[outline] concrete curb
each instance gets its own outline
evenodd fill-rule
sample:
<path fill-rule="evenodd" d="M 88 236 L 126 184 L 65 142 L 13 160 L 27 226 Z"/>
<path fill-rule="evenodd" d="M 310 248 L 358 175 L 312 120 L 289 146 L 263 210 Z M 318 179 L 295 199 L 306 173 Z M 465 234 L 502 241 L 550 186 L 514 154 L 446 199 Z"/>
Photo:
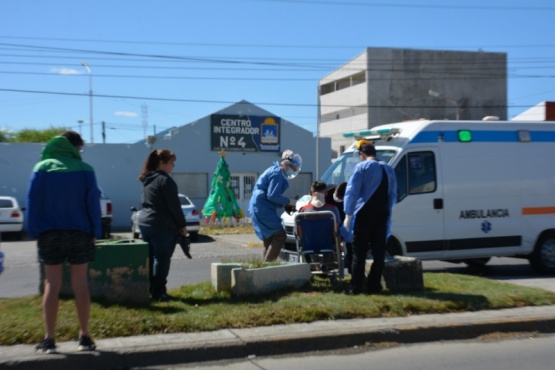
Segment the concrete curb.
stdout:
<path fill-rule="evenodd" d="M 344 348 L 382 342 L 411 343 L 445 340 L 458 340 L 475 338 L 485 334 L 497 332 L 530 332 L 555 333 L 555 306 L 541 306 L 447 314 L 420 315 L 405 317 L 324 321 L 303 324 L 281 325 L 244 329 L 230 329 L 207 332 L 127 337 L 97 340 L 98 352 L 80 353 L 76 351 L 77 342 L 58 343 L 59 355 L 35 355 L 33 345 L 0 346 L 0 368 L 21 369 L 35 368 L 48 369 L 71 368 L 122 368 L 177 364 L 272 355 Z"/>

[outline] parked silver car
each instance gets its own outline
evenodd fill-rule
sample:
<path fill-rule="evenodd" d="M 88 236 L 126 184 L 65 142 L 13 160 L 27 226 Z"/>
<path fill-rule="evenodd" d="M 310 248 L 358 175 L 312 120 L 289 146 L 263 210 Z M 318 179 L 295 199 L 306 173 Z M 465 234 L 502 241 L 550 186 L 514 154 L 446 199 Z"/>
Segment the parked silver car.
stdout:
<path fill-rule="evenodd" d="M 196 241 L 198 238 L 198 233 L 200 229 L 200 214 L 198 210 L 194 204 L 187 196 L 183 194 L 179 194 L 179 198 L 182 210 L 186 219 L 187 223 L 187 228 L 189 235 L 189 239 L 192 241 Z M 134 238 L 141 238 L 140 230 L 138 226 L 138 219 L 141 208 L 132 207 L 131 209 L 132 213 L 131 218 L 131 231 Z"/>
<path fill-rule="evenodd" d="M 0 196 L 0 233 L 14 233 L 18 239 L 21 239 L 23 235 L 23 230 L 24 218 L 23 209 L 20 207 L 16 198 L 9 196 Z"/>

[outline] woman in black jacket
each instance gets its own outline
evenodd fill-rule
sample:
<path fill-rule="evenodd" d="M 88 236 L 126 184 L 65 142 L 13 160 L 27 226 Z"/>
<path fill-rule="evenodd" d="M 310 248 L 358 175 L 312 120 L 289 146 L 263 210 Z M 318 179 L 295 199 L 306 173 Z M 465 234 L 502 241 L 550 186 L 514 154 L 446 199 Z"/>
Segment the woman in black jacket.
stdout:
<path fill-rule="evenodd" d="M 167 301 L 171 298 L 167 294 L 166 285 L 170 267 L 171 258 L 175 249 L 178 234 L 187 236 L 186 221 L 180 205 L 177 184 L 169 175 L 173 171 L 176 154 L 166 149 L 159 149 L 151 152 L 144 163 L 142 172 L 138 179 L 143 182 L 142 201 L 142 208 L 138 219 L 138 223 L 143 240 L 149 244 L 150 266 L 150 287 L 151 299 L 155 301 Z"/>

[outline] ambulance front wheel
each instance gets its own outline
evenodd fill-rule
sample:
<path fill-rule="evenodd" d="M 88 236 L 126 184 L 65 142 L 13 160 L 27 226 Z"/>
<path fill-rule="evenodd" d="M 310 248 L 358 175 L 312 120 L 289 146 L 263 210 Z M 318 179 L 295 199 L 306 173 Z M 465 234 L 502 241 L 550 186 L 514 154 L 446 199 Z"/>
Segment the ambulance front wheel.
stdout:
<path fill-rule="evenodd" d="M 541 235 L 537 242 L 534 250 L 529 259 L 530 264 L 537 273 L 544 275 L 548 275 L 555 274 L 555 232 L 549 231 Z"/>
<path fill-rule="evenodd" d="M 400 243 L 395 237 L 392 236 L 388 239 L 386 247 L 386 252 L 390 257 L 397 256 L 402 256 L 403 254 L 402 247 Z"/>

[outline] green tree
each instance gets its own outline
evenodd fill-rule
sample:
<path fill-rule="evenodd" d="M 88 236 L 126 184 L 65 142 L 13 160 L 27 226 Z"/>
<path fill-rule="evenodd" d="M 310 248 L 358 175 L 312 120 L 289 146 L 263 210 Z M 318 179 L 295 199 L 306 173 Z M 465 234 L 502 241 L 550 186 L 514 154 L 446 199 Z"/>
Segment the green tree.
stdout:
<path fill-rule="evenodd" d="M 62 126 L 58 127 L 51 126 L 51 127 L 42 130 L 34 129 L 23 129 L 14 133 L 10 141 L 12 142 L 25 143 L 46 143 L 52 138 L 62 133 L 62 132 L 70 130 L 70 128 Z"/>
<path fill-rule="evenodd" d="M 202 210 L 202 216 L 213 222 L 217 219 L 226 222 L 233 217 L 238 220 L 244 217 L 242 210 L 240 208 L 236 199 L 234 190 L 231 185 L 231 178 L 229 169 L 225 157 L 225 151 L 220 153 L 221 156 L 217 166 L 211 186 L 211 191 Z"/>
<path fill-rule="evenodd" d="M 7 142 L 11 141 L 10 138 L 10 132 L 2 129 L 1 131 L 0 129 L 0 142 Z"/>
<path fill-rule="evenodd" d="M 42 130 L 38 130 L 33 128 L 25 128 L 18 131 L 14 133 L 12 141 L 16 143 L 45 143 L 49 140 L 65 131 L 71 130 L 70 128 L 63 126 L 56 127 L 51 125 L 50 127 Z"/>

